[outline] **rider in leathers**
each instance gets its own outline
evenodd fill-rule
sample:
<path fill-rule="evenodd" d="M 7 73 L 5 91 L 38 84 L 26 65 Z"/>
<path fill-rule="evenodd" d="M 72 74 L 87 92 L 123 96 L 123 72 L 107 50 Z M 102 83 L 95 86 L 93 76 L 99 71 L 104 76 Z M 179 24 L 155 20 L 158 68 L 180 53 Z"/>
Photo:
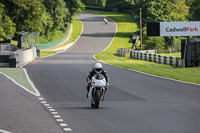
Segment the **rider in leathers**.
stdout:
<path fill-rule="evenodd" d="M 87 98 L 88 96 L 88 95 L 91 83 L 92 76 L 96 74 L 101 74 L 105 77 L 107 84 L 108 87 L 110 84 L 110 80 L 106 72 L 103 68 L 101 64 L 102 63 L 96 63 L 94 68 L 90 69 L 92 70 L 90 71 L 88 76 L 86 80 L 88 82 L 87 89 Z M 107 87 L 106 88 L 107 90 Z"/>

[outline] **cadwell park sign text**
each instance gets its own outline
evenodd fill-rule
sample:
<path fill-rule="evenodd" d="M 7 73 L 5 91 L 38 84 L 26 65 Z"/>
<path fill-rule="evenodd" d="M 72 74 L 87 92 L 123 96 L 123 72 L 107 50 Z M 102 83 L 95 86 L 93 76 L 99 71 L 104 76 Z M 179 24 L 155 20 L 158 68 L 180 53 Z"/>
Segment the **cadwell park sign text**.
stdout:
<path fill-rule="evenodd" d="M 200 34 L 200 22 L 160 22 L 160 36 L 199 36 Z"/>
<path fill-rule="evenodd" d="M 192 21 L 190 22 L 159 22 L 147 23 L 147 35 L 150 36 L 200 36 L 200 21 Z"/>

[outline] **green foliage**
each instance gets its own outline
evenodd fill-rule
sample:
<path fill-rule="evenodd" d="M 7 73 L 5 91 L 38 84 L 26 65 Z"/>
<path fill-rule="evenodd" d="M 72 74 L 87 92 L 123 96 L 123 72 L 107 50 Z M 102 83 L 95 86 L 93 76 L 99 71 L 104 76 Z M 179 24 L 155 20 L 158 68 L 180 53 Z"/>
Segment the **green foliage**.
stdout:
<path fill-rule="evenodd" d="M 39 36 L 38 40 L 38 44 L 45 44 L 51 42 L 53 42 L 57 41 L 66 36 L 67 32 L 65 35 L 62 31 L 56 30 L 58 31 L 50 32 L 47 37 L 45 36 Z"/>
<path fill-rule="evenodd" d="M 188 8 L 185 4 L 185 1 L 183 0 L 133 0 L 135 1 L 133 5 L 133 11 L 135 14 L 139 14 L 139 9 L 142 8 L 142 18 L 144 26 L 147 22 L 152 22 L 152 21 L 156 22 L 161 21 L 186 21 L 187 19 L 188 12 Z"/>
<path fill-rule="evenodd" d="M 81 1 L 82 0 L 64 0 L 66 3 L 67 9 L 68 7 L 70 14 L 69 19 L 70 23 L 72 20 L 72 16 L 74 16 L 80 13 L 85 7 Z"/>
<path fill-rule="evenodd" d="M 42 27 L 39 29 L 40 35 L 41 36 L 48 38 L 49 34 L 51 34 L 52 31 L 53 33 L 53 28 L 54 22 L 49 12 L 45 11 L 42 15 L 42 21 L 41 19 L 42 23 Z"/>
<path fill-rule="evenodd" d="M 185 0 L 185 3 L 189 8 L 190 6 L 193 1 L 194 0 Z"/>
<path fill-rule="evenodd" d="M 117 8 L 119 8 L 121 10 L 126 9 L 127 10 L 131 9 L 133 5 L 131 4 L 133 4 L 132 0 L 115 0 L 113 3 L 113 0 L 107 0 L 106 5 L 106 7 Z"/>
<path fill-rule="evenodd" d="M 149 37 L 147 41 L 146 39 L 146 48 L 144 49 L 154 49 L 159 50 L 160 49 L 164 49 L 165 45 L 165 41 L 163 37 L 150 37 L 150 39 Z"/>
<path fill-rule="evenodd" d="M 185 1 L 183 0 L 179 0 L 181 1 L 176 1 L 173 5 L 173 2 L 169 5 L 171 9 L 171 10 L 168 16 L 168 20 L 166 21 L 187 21 L 188 9 L 189 8 L 185 5 Z"/>
<path fill-rule="evenodd" d="M 63 30 L 65 33 L 67 25 L 69 21 L 69 15 L 70 17 L 69 11 L 66 6 L 66 2 L 65 4 L 64 0 L 44 0 L 44 4 L 48 13 L 50 14 L 50 18 L 47 18 L 48 21 L 53 21 L 51 22 L 52 26 L 53 27 L 49 27 L 46 29 L 54 31 L 55 30 Z"/>
<path fill-rule="evenodd" d="M 189 10 L 190 16 L 190 20 L 195 21 L 200 21 L 200 14 L 199 16 L 200 12 L 200 1 L 198 0 L 193 0 L 193 2 L 192 2 L 190 7 Z"/>
<path fill-rule="evenodd" d="M 138 11 L 139 9 L 137 8 L 142 7 L 142 14 L 143 26 L 148 22 L 158 22 L 167 21 L 165 22 L 174 21 L 187 21 L 188 12 L 188 8 L 185 4 L 185 1 L 183 0 L 153 0 L 145 1 L 147 0 L 139 1 L 139 0 L 137 1 L 135 0 L 135 9 L 136 7 Z M 163 48 L 168 49 L 169 46 L 174 44 L 175 38 L 173 37 L 164 37 L 164 39 L 166 43 L 162 42 L 163 41 L 163 37 L 162 39 L 158 38 L 146 37 L 146 33 L 145 35 L 144 34 L 146 40 L 147 39 L 144 43 L 145 43 L 147 48 L 153 48 L 159 49 Z M 158 43 L 157 45 L 155 44 Z M 138 6 L 140 7 L 137 7 Z M 139 21 L 138 22 L 139 24 Z"/>
<path fill-rule="evenodd" d="M 16 30 L 15 25 L 6 13 L 4 9 L 5 9 L 5 6 L 4 5 L 0 3 L 0 40 L 9 39 L 11 39 L 13 37 Z"/>
<path fill-rule="evenodd" d="M 41 42 L 47 42 L 44 40 L 50 41 L 54 40 L 54 38 L 58 39 L 58 40 L 61 39 L 62 35 L 66 33 L 69 23 L 71 22 L 72 16 L 76 15 L 81 12 L 81 11 L 84 7 L 80 0 L 1 0 L 0 3 L 0 39 L 9 39 L 13 37 L 15 34 L 15 38 L 17 38 L 17 35 L 23 31 L 34 32 L 40 32 L 40 36 L 42 37 Z M 59 33 L 58 35 L 56 34 Z"/>
<path fill-rule="evenodd" d="M 106 5 L 106 0 L 81 0 L 85 5 L 90 6 L 94 6 L 105 7 Z"/>
<path fill-rule="evenodd" d="M 39 31 L 39 30 L 42 26 L 42 14 L 44 13 L 45 9 L 44 5 L 42 4 L 43 0 L 25 0 L 27 1 L 21 0 L 3 0 L 4 3 L 6 7 L 6 11 L 9 15 L 11 19 L 16 25 L 16 32 L 19 33 L 22 31 L 28 31 L 30 32 L 35 31 Z"/>
<path fill-rule="evenodd" d="M 71 37 L 71 38 L 68 43 L 74 42 L 79 36 L 81 33 L 83 26 L 81 22 L 81 21 L 74 17 L 72 19 L 73 27 L 73 31 Z"/>

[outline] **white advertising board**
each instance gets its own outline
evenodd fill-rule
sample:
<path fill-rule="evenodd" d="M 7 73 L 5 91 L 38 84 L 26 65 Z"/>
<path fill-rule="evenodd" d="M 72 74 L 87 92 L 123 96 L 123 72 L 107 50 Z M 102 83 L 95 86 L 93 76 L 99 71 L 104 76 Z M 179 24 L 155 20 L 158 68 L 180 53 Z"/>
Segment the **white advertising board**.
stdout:
<path fill-rule="evenodd" d="M 160 22 L 160 36 L 200 36 L 200 21 L 192 21 L 190 22 Z"/>

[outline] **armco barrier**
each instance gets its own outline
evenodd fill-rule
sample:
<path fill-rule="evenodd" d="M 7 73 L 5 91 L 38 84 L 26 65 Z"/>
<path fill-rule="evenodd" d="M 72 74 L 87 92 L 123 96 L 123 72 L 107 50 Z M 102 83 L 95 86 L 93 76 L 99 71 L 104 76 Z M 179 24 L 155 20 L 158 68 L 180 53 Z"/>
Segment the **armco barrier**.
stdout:
<path fill-rule="evenodd" d="M 71 29 L 72 30 L 71 26 L 72 27 L 70 23 L 69 31 L 67 35 L 61 39 L 57 41 L 45 44 L 38 44 L 37 47 L 39 49 L 46 49 L 58 46 L 58 45 L 64 41 L 69 37 L 70 33 Z"/>
<path fill-rule="evenodd" d="M 150 61 L 148 62 L 153 62 L 161 64 L 166 64 L 171 65 L 177 67 L 182 67 L 181 60 L 179 57 L 165 56 L 156 54 L 146 53 L 138 52 L 134 51 L 130 51 L 130 58 L 141 60 Z"/>

